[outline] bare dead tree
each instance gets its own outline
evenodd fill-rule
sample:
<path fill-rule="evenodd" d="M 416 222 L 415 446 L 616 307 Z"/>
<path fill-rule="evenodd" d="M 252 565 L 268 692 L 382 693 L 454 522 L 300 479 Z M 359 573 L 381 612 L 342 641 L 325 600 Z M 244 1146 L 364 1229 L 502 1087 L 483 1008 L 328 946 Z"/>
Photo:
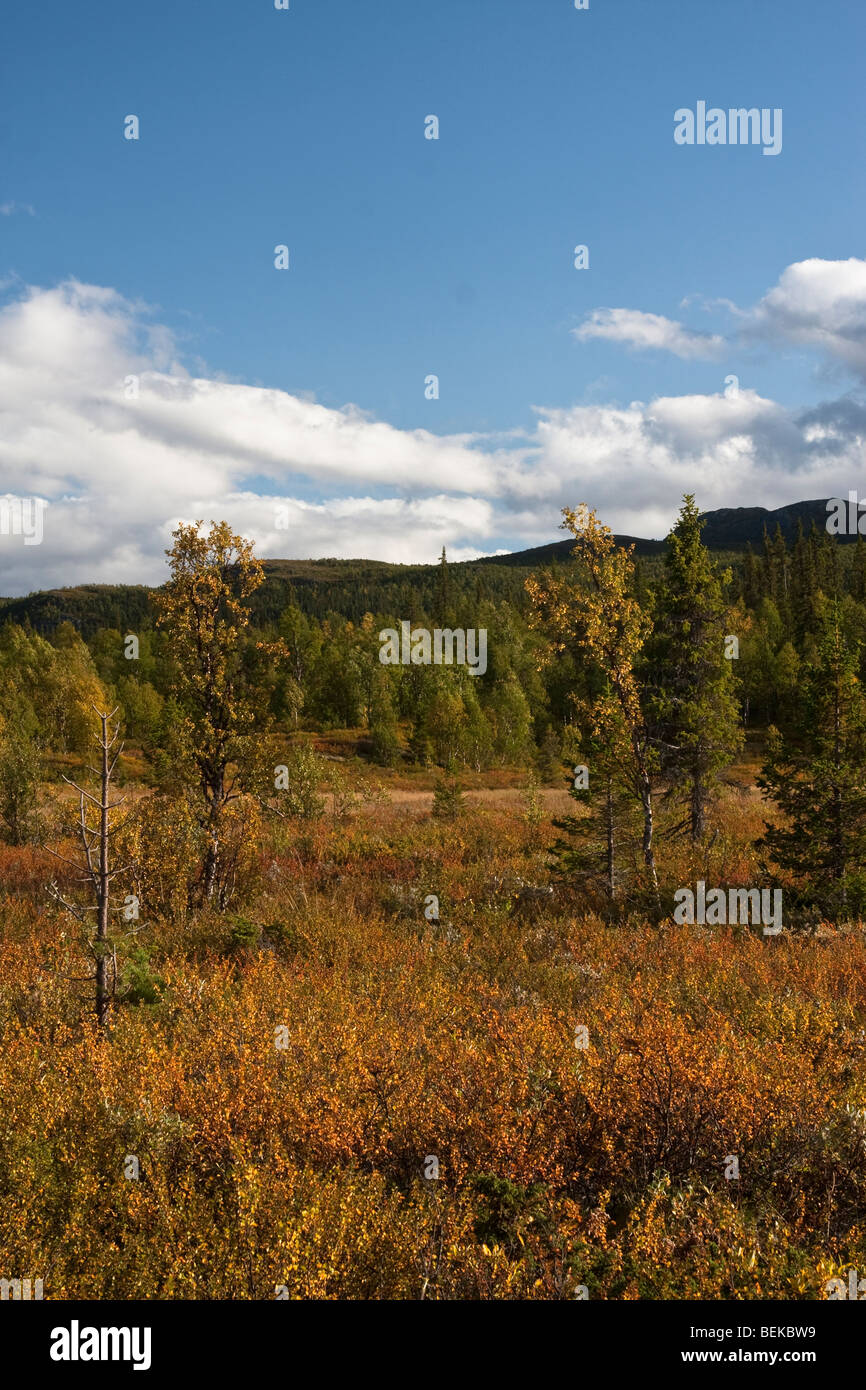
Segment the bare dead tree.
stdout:
<path fill-rule="evenodd" d="M 92 901 L 81 906 L 64 898 L 55 880 L 50 886 L 51 896 L 85 928 L 87 945 L 94 958 L 94 974 L 90 977 L 95 985 L 95 1012 L 100 1026 L 104 1027 L 117 987 L 117 969 L 116 952 L 110 941 L 111 885 L 114 879 L 129 869 L 128 864 L 112 870 L 110 866 L 110 841 L 112 830 L 111 813 L 125 801 L 125 796 L 113 802 L 109 800 L 112 777 L 124 743 L 118 745 L 119 725 L 109 728 L 118 708 L 108 713 L 91 706 L 101 724 L 96 746 L 101 754 L 99 767 L 86 767 L 99 781 L 99 796 L 95 796 L 68 777 L 62 779 L 79 794 L 79 817 L 76 829 L 84 860 L 74 861 L 52 849 L 54 856 L 79 871 L 78 882 L 86 885 Z M 95 937 L 91 933 L 91 916 L 95 913 Z M 109 984 L 109 957 L 112 963 L 111 980 Z"/>

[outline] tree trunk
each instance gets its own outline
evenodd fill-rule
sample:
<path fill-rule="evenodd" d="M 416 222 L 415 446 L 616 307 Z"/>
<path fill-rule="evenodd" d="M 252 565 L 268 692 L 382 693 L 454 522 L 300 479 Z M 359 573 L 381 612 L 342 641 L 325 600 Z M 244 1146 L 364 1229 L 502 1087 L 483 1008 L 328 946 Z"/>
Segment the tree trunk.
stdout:
<path fill-rule="evenodd" d="M 203 871 L 202 896 L 203 903 L 210 903 L 215 895 L 221 847 L 221 816 L 225 798 L 225 782 L 221 771 L 209 775 L 204 782 L 204 792 L 209 808 L 207 827 L 208 844 Z"/>
<path fill-rule="evenodd" d="M 692 778 L 691 803 L 691 839 L 694 844 L 699 843 L 704 837 L 706 826 L 705 808 L 706 797 L 700 767 L 693 767 Z"/>
<path fill-rule="evenodd" d="M 607 851 L 607 875 L 609 900 L 613 903 L 615 896 L 614 832 L 614 814 L 612 778 L 608 776 L 607 783 L 606 807 Z"/>
<path fill-rule="evenodd" d="M 834 862 L 835 877 L 840 886 L 839 914 L 843 917 L 847 904 L 846 881 L 847 866 L 845 850 L 843 818 L 843 798 L 841 785 L 836 784 L 833 794 L 833 812 L 835 845 Z M 842 759 L 842 715 L 838 674 L 837 676 L 834 699 L 834 758 L 836 769 L 840 767 Z"/>
<path fill-rule="evenodd" d="M 110 783 L 109 744 L 107 724 L 108 716 L 102 712 L 101 717 L 102 735 L 100 743 L 102 756 L 100 786 L 99 861 L 97 891 L 97 912 L 96 1013 L 99 1024 L 103 1027 L 107 1019 L 110 1002 L 108 984 L 108 963 L 107 959 L 110 903 L 109 844 L 109 815 L 108 796 Z"/>
<path fill-rule="evenodd" d="M 100 1028 L 106 1025 L 113 997 L 116 991 L 116 959 L 109 979 L 111 882 L 128 867 L 111 870 L 110 863 L 111 812 L 121 805 L 125 799 L 109 803 L 112 775 L 123 748 L 122 742 L 113 753 L 119 734 L 119 727 L 109 733 L 109 722 L 117 711 L 108 714 L 92 706 L 101 726 L 101 734 L 97 741 L 101 756 L 101 767 L 88 767 L 99 779 L 100 792 L 98 798 L 63 774 L 63 780 L 78 792 L 80 813 L 77 831 L 84 858 L 79 864 L 52 849 L 51 854 L 80 871 L 80 881 L 88 883 L 91 901 L 86 909 L 66 900 L 55 882 L 51 884 L 52 895 L 86 930 L 88 948 L 96 961 L 93 979 L 95 987 L 94 1008 Z M 88 822 L 88 803 L 99 814 L 95 825 Z M 87 914 L 96 911 L 95 938 L 91 919 Z"/>
<path fill-rule="evenodd" d="M 204 867 L 202 896 L 205 903 L 212 902 L 215 890 L 220 848 L 218 828 L 213 819 L 208 831 L 209 840 Z"/>
<path fill-rule="evenodd" d="M 654 817 L 651 781 L 642 757 L 639 767 L 639 789 L 644 823 L 642 847 L 644 860 L 649 872 L 657 909 L 661 908 L 657 870 L 655 861 L 653 844 L 654 828 Z"/>

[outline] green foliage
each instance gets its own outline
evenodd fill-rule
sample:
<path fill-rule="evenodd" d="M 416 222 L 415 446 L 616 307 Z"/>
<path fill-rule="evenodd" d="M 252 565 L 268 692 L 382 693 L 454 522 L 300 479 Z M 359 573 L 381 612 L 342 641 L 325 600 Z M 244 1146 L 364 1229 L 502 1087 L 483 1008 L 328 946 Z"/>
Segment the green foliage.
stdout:
<path fill-rule="evenodd" d="M 328 777 L 329 767 L 327 761 L 317 754 L 308 741 L 284 751 L 285 747 L 277 737 L 259 741 L 250 783 L 251 788 L 268 811 L 280 818 L 302 821 L 313 821 L 324 815 L 325 801 L 319 790 Z"/>
<path fill-rule="evenodd" d="M 239 915 L 233 915 L 228 919 L 229 935 L 229 950 L 233 953 L 246 953 L 258 944 L 261 934 L 261 927 L 249 919 Z"/>
<path fill-rule="evenodd" d="M 288 955 L 302 955 L 307 954 L 308 948 L 305 938 L 296 925 L 288 921 L 280 920 L 269 923 L 264 929 L 264 935 L 266 939 L 272 942 Z"/>
<path fill-rule="evenodd" d="M 42 822 L 38 807 L 38 788 L 41 771 L 41 762 L 35 742 L 26 732 L 21 722 L 9 722 L 0 735 L 0 823 L 5 837 L 10 844 L 20 846 L 36 840 L 40 837 Z"/>
<path fill-rule="evenodd" d="M 8 622 L 0 630 L 0 718 L 12 721 L 27 734 L 37 738 L 43 747 L 58 752 L 88 752 L 92 735 L 93 706 L 105 707 L 107 697 L 88 650 L 74 629 L 67 623 L 58 627 L 53 643 Z"/>
<path fill-rule="evenodd" d="M 154 1005 L 158 1003 L 166 987 L 166 982 L 152 967 L 150 953 L 146 947 L 139 946 L 128 954 L 121 973 L 118 986 L 118 994 L 119 1002 L 132 1005 Z"/>
<path fill-rule="evenodd" d="M 545 1190 L 543 1183 L 521 1185 L 491 1173 L 471 1176 L 470 1184 L 478 1199 L 474 1227 L 476 1238 L 488 1248 L 498 1246 L 511 1256 L 521 1257 L 526 1247 L 525 1234 L 531 1226 L 535 1235 L 546 1225 L 543 1201 Z"/>
<path fill-rule="evenodd" d="M 374 674 L 370 718 L 370 730 L 373 760 L 383 766 L 394 766 L 400 759 L 402 751 L 398 723 L 389 681 L 386 672 L 383 667 Z"/>
<path fill-rule="evenodd" d="M 545 783 L 553 781 L 560 772 L 562 756 L 562 740 L 553 727 L 547 726 L 538 744 L 536 755 L 536 767 L 541 781 Z"/>
<path fill-rule="evenodd" d="M 462 816 L 465 810 L 466 803 L 459 780 L 452 776 L 439 778 L 435 784 L 432 814 L 435 818 L 447 821 L 453 821 Z"/>
<path fill-rule="evenodd" d="M 637 803 L 617 761 L 616 751 L 587 729 L 580 744 L 573 744 L 571 760 L 564 764 L 570 795 L 582 810 L 578 813 L 554 819 L 553 826 L 562 833 L 549 848 L 555 876 L 579 890 L 602 911 L 608 913 L 622 896 L 627 884 L 636 879 L 635 868 L 642 840 L 642 822 Z M 625 908 L 631 900 L 627 897 L 621 905 Z M 581 786 L 585 777 L 589 785 Z"/>
<path fill-rule="evenodd" d="M 502 765 L 510 766 L 524 764 L 530 756 L 531 738 L 531 713 L 529 704 L 514 673 L 510 672 L 502 682 L 497 685 L 491 695 L 488 707 L 488 716 L 492 729 L 493 750 L 497 760 Z"/>
<path fill-rule="evenodd" d="M 575 509 L 563 508 L 563 525 L 575 538 L 573 571 L 565 575 L 554 572 L 526 581 L 536 626 L 546 633 L 551 657 L 578 648 L 594 669 L 597 678 L 590 693 L 582 698 L 576 693 L 571 700 L 584 741 L 588 738 L 599 753 L 597 761 L 603 775 L 593 784 L 608 787 L 607 802 L 614 780 L 640 807 L 643 820 L 642 851 L 646 875 L 659 912 L 661 908 L 654 844 L 655 823 L 654 798 L 658 755 L 648 720 L 646 688 L 640 674 L 646 644 L 652 629 L 652 617 L 642 608 L 635 591 L 633 548 L 617 549 L 612 533 L 585 503 Z M 608 853 L 609 885 L 613 896 L 612 853 Z M 606 819 L 609 842 L 613 824 L 609 808 Z"/>
<path fill-rule="evenodd" d="M 163 719 L 164 699 L 148 681 L 142 681 L 130 676 L 123 676 L 118 680 L 115 690 L 126 736 L 152 746 L 165 726 Z"/>
<path fill-rule="evenodd" d="M 769 827 L 759 845 L 776 865 L 794 876 L 800 902 L 838 922 L 861 916 L 866 906 L 866 699 L 858 674 L 858 651 L 847 642 L 841 629 L 839 604 L 830 605 L 814 658 L 805 668 L 801 689 L 801 707 L 796 727 L 786 735 L 771 728 L 764 767 L 758 783 L 784 814 L 784 823 Z"/>
<path fill-rule="evenodd" d="M 529 827 L 534 831 L 540 825 L 544 818 L 544 811 L 540 794 L 540 784 L 537 774 L 532 769 L 527 777 L 523 793 L 523 817 Z"/>
<path fill-rule="evenodd" d="M 410 757 L 417 766 L 428 767 L 433 763 L 433 753 L 432 744 L 424 724 L 423 717 L 417 720 L 410 739 L 409 748 Z"/>
<path fill-rule="evenodd" d="M 733 631 L 724 592 L 730 581 L 730 573 L 719 575 L 701 537 L 702 521 L 693 496 L 687 494 L 668 542 L 663 578 L 656 595 L 653 635 L 646 651 L 650 720 L 660 747 L 660 768 L 670 783 L 671 793 L 686 808 L 686 818 L 679 828 L 688 828 L 694 842 L 705 834 L 708 805 L 718 783 L 720 772 L 731 763 L 743 740 L 734 661 L 725 657 L 725 634 Z"/>

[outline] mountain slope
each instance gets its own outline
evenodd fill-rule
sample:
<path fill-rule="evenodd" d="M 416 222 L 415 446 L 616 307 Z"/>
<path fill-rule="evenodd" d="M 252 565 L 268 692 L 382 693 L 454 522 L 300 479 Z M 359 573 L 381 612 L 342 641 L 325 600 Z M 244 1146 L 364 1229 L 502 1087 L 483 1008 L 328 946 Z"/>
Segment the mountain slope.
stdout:
<path fill-rule="evenodd" d="M 708 548 L 715 551 L 744 551 L 748 543 L 756 550 L 762 545 L 764 528 L 772 538 L 778 524 L 787 541 L 791 541 L 796 534 L 798 520 L 802 521 L 804 532 L 809 533 L 813 520 L 820 530 L 825 527 L 827 518 L 826 498 L 790 504 L 773 510 L 757 507 L 725 508 L 705 513 L 702 537 Z M 574 544 L 573 540 L 568 539 L 502 556 L 491 557 L 477 563 L 527 566 L 532 567 L 567 557 Z M 665 540 L 652 540 L 623 535 L 616 538 L 619 544 L 635 546 L 635 553 L 641 557 L 661 554 L 665 548 Z"/>
<path fill-rule="evenodd" d="M 331 612 L 358 621 L 365 612 L 400 612 L 406 616 L 418 610 L 435 611 L 439 581 L 439 565 L 403 565 L 361 559 L 281 560 L 264 560 L 266 582 L 253 603 L 258 621 L 274 620 L 293 598 L 305 612 L 320 618 Z M 152 625 L 150 589 L 145 586 L 111 585 L 85 585 L 71 588 L 40 591 L 21 598 L 0 600 L 0 622 L 30 623 L 38 632 L 49 633 L 62 621 L 72 622 L 87 638 L 100 627 L 137 631 Z M 823 530 L 827 519 L 826 501 L 818 498 L 771 510 L 759 507 L 723 508 L 705 514 L 704 539 L 709 548 L 734 559 L 749 544 L 760 549 L 765 528 L 772 537 L 778 524 L 787 540 L 792 540 L 800 519 L 807 534 L 813 521 Z M 453 597 L 522 599 L 525 575 L 540 566 L 567 560 L 575 542 L 570 538 L 504 555 L 448 564 L 449 584 Z M 618 544 L 634 545 L 636 555 L 651 562 L 665 551 L 664 540 L 617 536 Z"/>

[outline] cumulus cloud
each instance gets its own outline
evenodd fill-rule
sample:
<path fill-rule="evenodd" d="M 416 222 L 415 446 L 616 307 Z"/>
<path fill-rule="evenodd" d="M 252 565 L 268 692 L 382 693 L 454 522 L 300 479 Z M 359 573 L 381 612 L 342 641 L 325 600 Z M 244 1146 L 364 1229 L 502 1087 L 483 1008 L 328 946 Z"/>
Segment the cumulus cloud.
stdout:
<path fill-rule="evenodd" d="M 21 291 L 0 312 L 0 595 L 83 582 L 161 582 L 172 528 L 180 520 L 224 518 L 255 541 L 260 555 L 279 557 L 363 557 L 404 562 L 434 561 L 444 544 L 454 559 L 544 543 L 556 535 L 560 507 L 588 500 L 616 530 L 641 535 L 665 535 L 684 491 L 696 492 L 702 506 L 778 505 L 803 497 L 842 495 L 863 481 L 866 408 L 852 395 L 797 414 L 751 391 L 662 397 L 625 406 L 536 407 L 534 428 L 524 434 L 439 436 L 425 430 L 400 430 L 351 404 L 337 410 L 281 392 L 188 372 L 169 330 L 112 289 L 71 281 L 53 288 Z M 43 544 L 24 546 L 21 535 L 3 534 L 2 498 L 40 497 L 46 501 Z M 837 294 L 825 296 L 832 333 L 841 333 Z"/>
<path fill-rule="evenodd" d="M 726 341 L 718 335 L 700 333 L 687 328 L 681 323 L 660 315 L 624 308 L 601 308 L 594 311 L 572 334 L 580 341 L 599 339 L 622 343 L 640 350 L 652 349 L 667 351 L 683 359 L 714 358 L 720 356 Z"/>
<path fill-rule="evenodd" d="M 833 261 L 812 258 L 787 266 L 777 283 L 756 305 L 742 309 L 726 298 L 703 302 L 705 308 L 724 308 L 737 324 L 730 342 L 744 344 L 761 340 L 808 349 L 843 366 L 866 381 L 866 260 L 853 258 Z M 572 332 L 577 341 L 606 340 L 638 349 L 666 351 L 683 359 L 719 358 L 730 344 L 724 335 L 695 332 L 676 320 L 630 308 L 597 308 Z"/>
<path fill-rule="evenodd" d="M 719 394 L 655 398 L 648 405 L 637 401 L 624 410 L 604 407 L 540 410 L 537 437 L 549 494 L 584 498 L 602 509 L 604 519 L 618 531 L 646 536 L 664 536 L 683 493 L 695 492 L 704 510 L 725 506 L 776 506 L 807 497 L 839 495 L 841 490 L 864 482 L 864 421 L 842 415 L 837 419 L 837 435 L 832 441 L 812 429 L 814 412 L 799 416 L 749 390 L 730 396 Z"/>
<path fill-rule="evenodd" d="M 749 316 L 746 331 L 774 340 L 817 349 L 840 361 L 866 381 L 866 260 L 854 258 L 832 261 L 813 258 L 787 266 L 775 287 L 768 292 Z"/>
<path fill-rule="evenodd" d="M 425 430 L 401 431 L 351 405 L 335 411 L 285 393 L 189 375 L 180 363 L 169 331 L 111 289 L 71 281 L 50 290 L 31 289 L 0 311 L 0 406 L 4 423 L 0 446 L 0 493 L 47 499 L 44 542 L 23 552 L 19 537 L 0 534 L 0 593 L 77 581 L 156 582 L 164 576 L 163 552 L 176 521 L 226 516 L 255 539 L 263 554 L 295 556 L 338 555 L 414 561 L 434 558 L 443 544 L 467 556 L 483 552 L 494 527 L 490 498 L 502 489 L 498 449 L 476 449 L 473 436 L 439 437 Z M 276 530 L 277 506 L 290 518 L 287 530 Z M 512 471 L 522 467 L 519 449 L 507 454 Z M 313 502 L 302 496 L 312 488 L 319 494 Z M 243 486 L 253 476 L 257 490 Z"/>

